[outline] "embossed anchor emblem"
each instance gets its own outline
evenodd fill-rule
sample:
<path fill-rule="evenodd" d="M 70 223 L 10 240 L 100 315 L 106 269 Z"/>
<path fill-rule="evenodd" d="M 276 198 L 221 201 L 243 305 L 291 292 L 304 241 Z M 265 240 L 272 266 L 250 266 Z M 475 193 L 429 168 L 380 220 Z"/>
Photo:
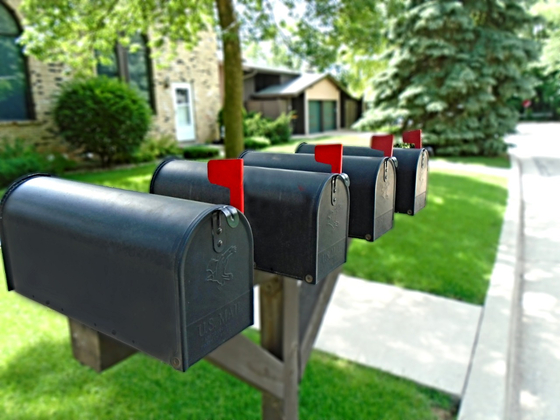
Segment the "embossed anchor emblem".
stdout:
<path fill-rule="evenodd" d="M 222 286 L 228 281 L 233 280 L 233 274 L 227 272 L 229 258 L 237 252 L 236 246 L 232 246 L 220 255 L 219 259 L 211 259 L 208 265 L 206 270 L 207 274 L 206 281 L 215 282 Z"/>

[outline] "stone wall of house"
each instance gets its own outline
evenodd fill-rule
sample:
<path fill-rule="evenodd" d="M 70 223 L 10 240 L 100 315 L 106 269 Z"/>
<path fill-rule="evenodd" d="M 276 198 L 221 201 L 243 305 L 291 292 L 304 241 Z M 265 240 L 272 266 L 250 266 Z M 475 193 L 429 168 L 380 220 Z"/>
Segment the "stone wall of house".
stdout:
<path fill-rule="evenodd" d="M 175 60 L 162 68 L 153 62 L 153 78 L 156 109 L 151 135 L 169 135 L 175 137 L 175 117 L 171 84 L 178 82 L 192 82 L 194 98 L 194 114 L 196 134 L 196 141 L 200 143 L 218 138 L 217 115 L 221 106 L 217 53 L 217 42 L 214 32 L 201 33 L 200 43 L 191 52 L 179 46 Z M 27 57 L 29 80 L 35 118 L 27 121 L 0 121 L 0 138 L 25 138 L 42 145 L 55 144 L 60 143 L 53 131 L 52 107 L 55 95 L 68 77 L 62 64 L 42 62 L 32 57 Z M 0 0 L 4 4 L 15 13 L 21 27 L 22 16 L 19 10 L 20 0 Z"/>
<path fill-rule="evenodd" d="M 156 102 L 156 110 L 155 129 L 160 133 L 175 136 L 175 118 L 172 87 L 173 83 L 191 83 L 193 96 L 193 102 L 196 137 L 196 142 L 201 143 L 217 139 L 218 135 L 217 116 L 221 106 L 219 74 L 217 55 L 217 41 L 214 32 L 205 32 L 200 35 L 200 42 L 191 52 L 179 46 L 175 59 L 170 63 L 160 68 L 160 63 L 154 63 L 154 83 Z"/>
<path fill-rule="evenodd" d="M 0 121 L 0 138 L 21 138 L 29 140 L 42 145 L 56 141 L 56 138 L 52 132 L 52 118 L 51 113 L 54 96 L 59 89 L 61 85 L 65 80 L 64 69 L 63 65 L 58 63 L 48 63 L 42 62 L 32 57 L 27 57 L 27 62 L 29 79 L 32 101 L 32 106 L 34 110 L 34 118 L 26 121 Z M 20 26 L 22 23 L 22 16 L 19 10 L 19 6 L 22 0 L 0 0 L 5 5 L 14 12 Z"/>

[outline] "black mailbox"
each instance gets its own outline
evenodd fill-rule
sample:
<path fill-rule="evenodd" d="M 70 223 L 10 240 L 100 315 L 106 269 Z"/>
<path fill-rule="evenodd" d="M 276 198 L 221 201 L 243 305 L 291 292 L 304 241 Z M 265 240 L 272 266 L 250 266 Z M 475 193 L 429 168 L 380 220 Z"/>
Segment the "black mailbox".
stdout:
<path fill-rule="evenodd" d="M 339 174 L 329 174 L 262 168 L 252 168 L 244 167 L 244 194 L 245 214 L 252 227 L 255 245 L 255 265 L 257 269 L 283 275 L 315 284 L 346 261 L 349 208 L 349 195 L 346 178 Z M 229 202 L 228 189 L 208 182 L 208 172 L 206 163 L 181 160 L 170 160 L 162 163 L 155 171 L 150 188 L 151 193 L 214 203 Z"/>
<path fill-rule="evenodd" d="M 394 148 L 391 153 L 397 160 L 397 167 L 396 171 L 397 177 L 395 208 L 395 212 L 413 215 L 425 207 L 427 196 L 428 170 L 428 161 L 429 157 L 426 149 L 410 149 Z M 367 147 L 345 146 L 343 152 L 345 156 L 351 156 L 374 157 L 383 158 L 384 152 L 380 150 L 372 149 Z M 296 153 L 313 153 L 315 146 L 304 143 L 302 143 L 296 148 Z"/>
<path fill-rule="evenodd" d="M 342 167 L 350 180 L 350 213 L 349 236 L 370 241 L 377 239 L 393 227 L 395 190 L 395 170 L 393 162 L 388 158 L 374 159 L 362 157 L 344 156 Z M 321 172 L 330 172 L 331 168 L 328 164 L 317 162 L 314 156 L 305 154 L 290 154 L 251 152 L 246 151 L 241 156 L 246 166 L 258 166 Z"/>
<path fill-rule="evenodd" d="M 247 219 L 234 208 L 152 195 L 41 176 L 30 176 L 13 184 L 4 196 L 0 205 L 0 231 L 8 288 L 171 365 L 178 370 L 184 370 L 253 323 L 253 239 Z"/>

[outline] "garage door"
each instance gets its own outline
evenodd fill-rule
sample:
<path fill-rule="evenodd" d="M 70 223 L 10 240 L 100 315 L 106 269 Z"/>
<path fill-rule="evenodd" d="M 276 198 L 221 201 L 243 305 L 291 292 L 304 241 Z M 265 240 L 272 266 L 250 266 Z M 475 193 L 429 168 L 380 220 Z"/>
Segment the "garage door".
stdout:
<path fill-rule="evenodd" d="M 308 117 L 309 125 L 309 133 L 316 133 L 321 131 L 321 101 L 308 101 L 308 109 L 309 119 Z"/>
<path fill-rule="evenodd" d="M 336 101 L 322 101 L 322 109 L 323 121 L 322 131 L 335 130 L 336 128 Z"/>

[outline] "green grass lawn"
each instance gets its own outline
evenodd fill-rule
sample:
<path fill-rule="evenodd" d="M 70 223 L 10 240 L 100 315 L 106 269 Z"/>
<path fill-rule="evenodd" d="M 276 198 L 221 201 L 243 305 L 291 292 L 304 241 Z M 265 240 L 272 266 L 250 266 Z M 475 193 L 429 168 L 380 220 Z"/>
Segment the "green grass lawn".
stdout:
<path fill-rule="evenodd" d="M 150 163 L 131 168 L 112 170 L 108 170 L 91 172 L 77 173 L 65 175 L 64 178 L 78 181 L 137 191 L 145 192 L 149 192 L 149 186 L 154 171 L 158 164 L 154 163 Z"/>
<path fill-rule="evenodd" d="M 507 198 L 507 178 L 458 171 L 430 170 L 428 206 L 415 216 L 396 214 L 394 228 L 374 243 L 357 240 L 352 242 L 344 269 L 347 274 L 477 304 L 483 304 L 494 262 Z"/>
<path fill-rule="evenodd" d="M 1 420 L 108 419 L 260 419 L 260 392 L 204 361 L 197 363 L 183 374 L 154 359 L 138 354 L 100 374 L 81 365 L 72 357 L 66 317 L 0 287 L 0 332 L 0 416 Z M 300 399 L 300 418 L 305 419 L 437 419 L 437 413 L 454 411 L 455 404 L 450 397 L 381 372 L 367 368 L 318 352 L 314 352 L 301 384 Z M 5 283 L 0 262 L 0 285 Z M 254 340 L 258 335 L 253 330 L 247 333 Z"/>

